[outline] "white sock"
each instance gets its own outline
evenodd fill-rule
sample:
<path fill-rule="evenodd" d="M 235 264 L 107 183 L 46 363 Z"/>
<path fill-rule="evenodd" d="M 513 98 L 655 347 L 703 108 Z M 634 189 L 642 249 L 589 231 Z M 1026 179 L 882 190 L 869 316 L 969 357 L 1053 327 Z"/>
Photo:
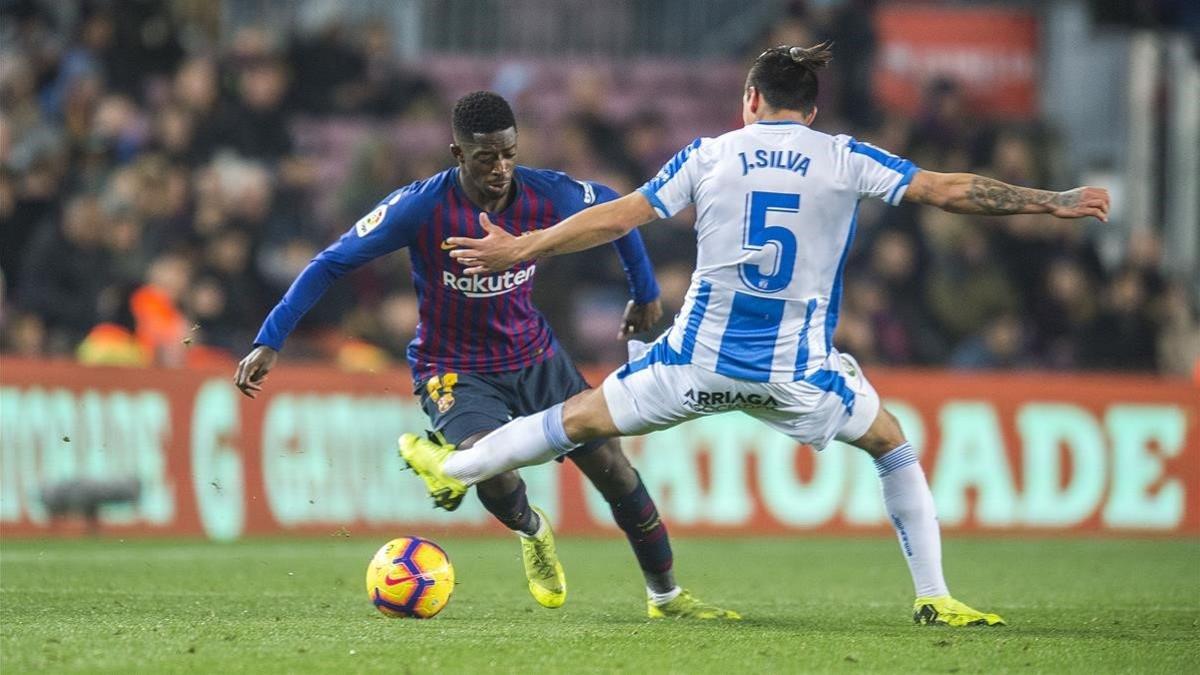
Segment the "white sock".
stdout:
<path fill-rule="evenodd" d="M 667 603 L 679 596 L 682 590 L 677 584 L 673 589 L 664 593 L 658 593 L 647 587 L 647 592 L 650 602 L 655 605 L 662 605 Z"/>
<path fill-rule="evenodd" d="M 443 466 L 444 473 L 470 486 L 509 470 L 546 462 L 573 449 L 577 445 L 568 440 L 562 421 L 562 403 L 546 410 L 529 416 L 516 418 L 489 434 L 469 448 L 451 453 Z"/>
<path fill-rule="evenodd" d="M 923 471 L 910 444 L 906 442 L 876 459 L 875 463 L 879 473 L 885 505 L 890 516 L 911 573 L 917 597 L 950 595 L 942 573 L 940 534 L 934 502 Z"/>

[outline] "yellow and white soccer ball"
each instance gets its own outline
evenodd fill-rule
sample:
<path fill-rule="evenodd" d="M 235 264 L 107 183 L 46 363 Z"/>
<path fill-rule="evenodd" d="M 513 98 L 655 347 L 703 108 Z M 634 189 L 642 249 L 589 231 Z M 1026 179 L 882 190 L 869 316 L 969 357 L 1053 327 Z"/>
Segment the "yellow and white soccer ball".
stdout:
<path fill-rule="evenodd" d="M 454 569 L 445 551 L 432 541 L 418 537 L 401 537 L 388 542 L 379 549 L 369 564 L 366 575 L 366 588 L 372 602 L 379 611 L 390 617 L 429 618 L 439 613 L 447 604 L 455 586 Z"/>

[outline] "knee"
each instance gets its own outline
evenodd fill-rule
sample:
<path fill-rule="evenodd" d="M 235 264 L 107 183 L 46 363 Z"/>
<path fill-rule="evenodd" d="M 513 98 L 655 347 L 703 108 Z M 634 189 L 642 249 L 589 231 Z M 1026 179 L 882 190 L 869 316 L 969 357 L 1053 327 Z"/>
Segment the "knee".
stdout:
<path fill-rule="evenodd" d="M 899 422 L 890 412 L 885 409 L 881 408 L 876 420 L 866 434 L 854 444 L 863 449 L 874 458 L 880 457 L 905 442 L 905 438 Z"/>
<path fill-rule="evenodd" d="M 608 500 L 620 498 L 632 492 L 638 484 L 638 475 L 622 451 L 619 442 L 614 439 L 610 439 L 591 452 L 578 458 L 575 462 L 588 479 L 602 494 Z"/>
<path fill-rule="evenodd" d="M 580 443 L 599 438 L 607 438 L 616 436 L 620 433 L 615 427 L 608 412 L 603 393 L 601 389 L 590 389 L 574 396 L 566 402 L 562 410 L 564 432 L 572 441 Z"/>
<path fill-rule="evenodd" d="M 521 483 L 520 475 L 515 471 L 508 471 L 481 482 L 475 486 L 478 496 L 482 499 L 497 499 L 505 497 L 517 490 Z"/>

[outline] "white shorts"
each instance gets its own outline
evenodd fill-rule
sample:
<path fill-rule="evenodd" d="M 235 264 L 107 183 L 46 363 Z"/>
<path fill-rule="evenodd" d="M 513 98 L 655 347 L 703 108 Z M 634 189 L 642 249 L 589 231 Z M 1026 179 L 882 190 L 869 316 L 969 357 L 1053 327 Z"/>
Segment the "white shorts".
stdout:
<path fill-rule="evenodd" d="M 609 375 L 602 386 L 609 411 L 617 428 L 625 435 L 639 435 L 670 427 L 693 418 L 740 410 L 801 443 L 821 449 L 834 439 L 852 443 L 865 434 L 880 410 L 879 395 L 865 377 L 853 357 L 833 351 L 820 372 L 802 381 L 769 383 L 736 379 L 690 364 L 673 365 L 653 360 L 637 369 L 627 366 Z"/>

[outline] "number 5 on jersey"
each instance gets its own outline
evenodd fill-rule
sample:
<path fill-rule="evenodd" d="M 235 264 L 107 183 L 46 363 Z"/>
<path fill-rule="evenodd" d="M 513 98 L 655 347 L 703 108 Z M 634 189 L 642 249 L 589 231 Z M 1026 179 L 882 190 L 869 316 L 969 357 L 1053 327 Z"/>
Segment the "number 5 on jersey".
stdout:
<path fill-rule="evenodd" d="M 747 286 L 759 292 L 772 293 L 784 290 L 791 282 L 794 270 L 797 250 L 797 240 L 792 230 L 785 226 L 767 223 L 768 216 L 775 214 L 794 214 L 799 212 L 800 194 L 753 191 L 747 195 L 746 231 L 744 237 L 743 250 L 760 251 L 770 243 L 775 247 L 774 263 L 769 269 L 760 264 L 745 263 L 739 266 L 740 277 Z"/>

